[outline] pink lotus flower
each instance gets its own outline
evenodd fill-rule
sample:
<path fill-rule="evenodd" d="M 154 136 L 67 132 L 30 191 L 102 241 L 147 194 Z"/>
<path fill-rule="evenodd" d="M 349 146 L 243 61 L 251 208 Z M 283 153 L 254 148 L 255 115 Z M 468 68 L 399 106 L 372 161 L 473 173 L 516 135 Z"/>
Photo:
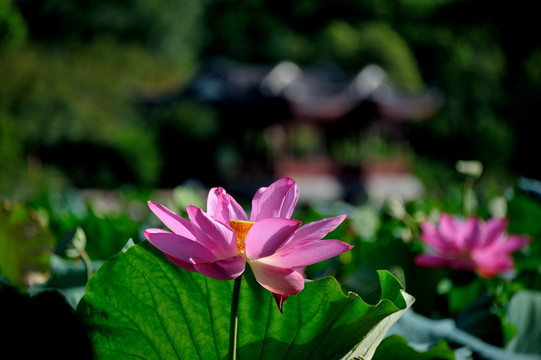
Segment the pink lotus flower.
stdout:
<path fill-rule="evenodd" d="M 149 207 L 171 231 L 159 229 L 147 229 L 144 233 L 148 240 L 159 249 L 176 265 L 188 271 L 199 272 L 214 279 L 223 280 L 234 279 L 243 273 L 247 262 L 250 266 L 257 281 L 265 288 L 273 293 L 280 310 L 285 299 L 300 292 L 304 287 L 303 269 L 307 266 L 335 256 L 352 248 L 349 244 L 336 240 L 319 241 L 339 225 L 348 216 L 344 215 L 324 219 L 301 226 L 301 222 L 291 218 L 299 196 L 299 190 L 292 178 L 282 178 L 269 186 L 258 190 L 252 199 L 252 209 L 249 220 L 245 212 L 235 199 L 222 188 L 211 188 L 207 200 L 207 212 L 193 206 L 187 207 L 189 221 L 176 214 L 162 205 L 149 201 Z"/>
<path fill-rule="evenodd" d="M 510 254 L 529 244 L 530 240 L 528 236 L 507 235 L 505 231 L 507 226 L 507 220 L 499 218 L 491 218 L 486 222 L 472 217 L 462 221 L 450 215 L 441 214 L 437 227 L 426 221 L 421 225 L 422 229 L 421 239 L 429 248 L 432 252 L 416 256 L 415 264 L 426 267 L 449 267 L 477 272 L 482 277 L 490 278 L 514 268 L 514 263 Z"/>

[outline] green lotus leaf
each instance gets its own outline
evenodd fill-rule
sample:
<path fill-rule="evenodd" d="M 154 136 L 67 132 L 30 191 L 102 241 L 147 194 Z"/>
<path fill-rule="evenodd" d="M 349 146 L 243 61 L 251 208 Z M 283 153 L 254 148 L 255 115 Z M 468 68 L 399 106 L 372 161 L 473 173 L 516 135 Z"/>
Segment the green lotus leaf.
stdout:
<path fill-rule="evenodd" d="M 130 248 L 105 262 L 88 283 L 85 295 L 76 310 L 87 324 L 97 358 L 184 359 L 227 359 L 229 355 L 230 312 L 233 286 L 233 281 L 219 281 L 178 268 L 146 241 Z M 366 304 L 356 293 L 344 294 L 338 282 L 332 277 L 307 282 L 304 290 L 296 296 L 289 297 L 284 305 L 283 314 L 279 311 L 271 293 L 261 287 L 247 267 L 241 283 L 239 305 L 238 359 L 329 359 L 352 358 L 353 351 L 364 346 L 371 355 L 392 321 L 389 317 L 411 306 L 411 298 L 404 293 L 399 281 L 386 271 L 379 272 L 382 289 L 382 299 L 375 305 Z"/>

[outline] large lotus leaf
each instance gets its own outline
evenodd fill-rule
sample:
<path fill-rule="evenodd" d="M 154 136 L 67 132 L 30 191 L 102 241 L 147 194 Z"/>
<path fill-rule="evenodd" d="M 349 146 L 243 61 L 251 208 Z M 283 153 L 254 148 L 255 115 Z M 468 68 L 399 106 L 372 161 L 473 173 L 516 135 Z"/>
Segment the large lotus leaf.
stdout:
<path fill-rule="evenodd" d="M 33 285 L 44 282 L 48 277 L 50 261 L 50 254 L 53 250 L 54 240 L 43 217 L 35 211 L 27 208 L 22 204 L 3 201 L 0 205 L 0 275 L 4 277 L 11 283 L 27 288 Z"/>
<path fill-rule="evenodd" d="M 218 281 L 176 267 L 148 242 L 144 242 L 106 261 L 88 283 L 85 295 L 76 310 L 88 325 L 97 358 L 192 359 L 227 359 L 229 351 L 230 312 L 233 281 Z M 306 283 L 305 289 L 298 295 L 289 297 L 284 306 L 284 314 L 280 313 L 271 294 L 257 283 L 250 271 L 246 271 L 241 283 L 239 305 L 238 359 L 340 359 L 366 338 L 373 347 L 377 340 L 369 334 L 383 320 L 407 307 L 400 283 L 388 272 L 380 272 L 383 299 L 376 305 L 369 305 L 354 293 L 344 294 L 334 277 Z"/>
<path fill-rule="evenodd" d="M 390 272 L 379 272 L 382 288 L 382 299 L 394 299 L 395 304 L 400 304 L 402 309 L 386 317 L 375 326 L 342 360 L 357 359 L 371 359 L 374 355 L 376 350 L 384 338 L 388 331 L 411 306 L 415 300 L 412 296 L 402 291 L 401 297 L 395 298 L 395 296 L 401 291 L 401 285 L 396 280 Z"/>

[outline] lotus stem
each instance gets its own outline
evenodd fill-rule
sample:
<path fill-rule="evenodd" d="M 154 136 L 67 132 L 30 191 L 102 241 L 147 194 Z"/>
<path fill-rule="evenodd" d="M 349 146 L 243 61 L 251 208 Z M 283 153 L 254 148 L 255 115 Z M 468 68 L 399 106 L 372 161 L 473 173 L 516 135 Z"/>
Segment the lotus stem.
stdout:
<path fill-rule="evenodd" d="M 237 347 L 238 325 L 238 308 L 240 288 L 242 280 L 242 275 L 235 279 L 234 284 L 231 307 L 230 330 L 229 355 L 231 360 L 237 360 Z"/>
<path fill-rule="evenodd" d="M 93 274 L 93 265 L 91 260 L 86 251 L 82 250 L 80 253 L 80 257 L 83 262 L 85 267 L 86 273 L 87 282 L 89 281 Z"/>

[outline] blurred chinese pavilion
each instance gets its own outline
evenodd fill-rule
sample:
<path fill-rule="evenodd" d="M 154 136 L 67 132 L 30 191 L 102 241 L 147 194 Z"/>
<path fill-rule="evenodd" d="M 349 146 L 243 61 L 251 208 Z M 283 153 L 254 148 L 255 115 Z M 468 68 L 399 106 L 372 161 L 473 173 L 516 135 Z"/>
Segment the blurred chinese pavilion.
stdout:
<path fill-rule="evenodd" d="M 364 194 L 378 199 L 391 195 L 398 195 L 406 199 L 419 196 L 423 187 L 409 172 L 412 159 L 407 132 L 407 124 L 428 119 L 442 106 L 443 97 L 436 89 L 430 89 L 418 94 L 407 94 L 399 91 L 392 83 L 383 69 L 376 65 L 368 65 L 356 74 L 347 74 L 331 64 L 325 63 L 302 69 L 292 62 L 282 62 L 274 66 L 239 64 L 222 58 L 204 60 L 193 75 L 190 83 L 177 93 L 162 97 L 142 99 L 143 104 L 154 107 L 187 98 L 211 106 L 219 111 L 222 124 L 220 137 L 237 148 L 236 155 L 218 161 L 221 175 L 230 188 L 251 191 L 259 185 L 257 179 L 266 184 L 269 177 L 292 176 L 302 187 L 305 200 L 329 200 L 352 197 Z"/>

